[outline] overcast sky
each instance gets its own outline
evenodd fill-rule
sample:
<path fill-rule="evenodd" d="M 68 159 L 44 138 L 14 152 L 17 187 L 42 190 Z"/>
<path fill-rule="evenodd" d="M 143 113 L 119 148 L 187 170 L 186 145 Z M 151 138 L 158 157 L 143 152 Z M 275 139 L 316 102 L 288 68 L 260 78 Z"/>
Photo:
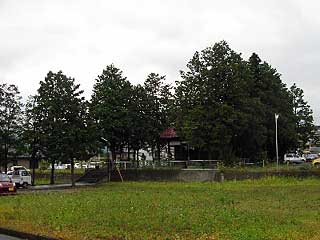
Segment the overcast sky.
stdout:
<path fill-rule="evenodd" d="M 99 1 L 45 0 L 0 0 L 0 82 L 17 84 L 24 97 L 36 92 L 39 81 L 43 79 L 49 70 L 56 71 L 61 70 L 67 75 L 75 78 L 89 98 L 96 77 L 106 65 L 114 63 L 133 84 L 142 83 L 150 72 L 156 72 L 167 76 L 168 81 L 173 82 L 179 79 L 179 70 L 183 70 L 195 51 L 203 49 L 221 40 L 226 40 L 232 49 L 243 54 L 246 60 L 252 52 L 258 53 L 261 59 L 267 61 L 282 74 L 282 80 L 290 87 L 295 81 L 298 86 L 304 89 L 306 98 L 314 111 L 316 123 L 320 123 L 320 99 L 318 79 L 320 75 L 320 3 L 315 0 L 270 0 L 266 1 L 258 0 L 197 0 L 136 0 Z"/>

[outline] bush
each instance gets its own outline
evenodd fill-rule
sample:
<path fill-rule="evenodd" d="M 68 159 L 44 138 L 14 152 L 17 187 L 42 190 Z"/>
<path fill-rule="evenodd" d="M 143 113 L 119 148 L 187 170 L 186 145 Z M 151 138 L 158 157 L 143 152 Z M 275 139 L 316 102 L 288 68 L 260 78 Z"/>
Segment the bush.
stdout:
<path fill-rule="evenodd" d="M 41 160 L 39 163 L 39 168 L 42 170 L 47 170 L 49 168 L 50 164 L 49 162 L 45 160 Z"/>

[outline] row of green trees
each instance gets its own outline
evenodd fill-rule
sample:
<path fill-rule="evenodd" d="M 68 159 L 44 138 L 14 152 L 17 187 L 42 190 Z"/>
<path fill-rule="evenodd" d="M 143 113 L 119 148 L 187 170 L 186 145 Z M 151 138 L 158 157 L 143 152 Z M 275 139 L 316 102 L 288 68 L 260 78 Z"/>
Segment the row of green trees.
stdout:
<path fill-rule="evenodd" d="M 9 155 L 18 155 L 26 151 L 30 154 L 33 167 L 40 157 L 50 160 L 52 167 L 51 183 L 54 183 L 54 164 L 60 161 L 64 162 L 69 161 L 73 173 L 74 159 L 87 159 L 96 153 L 102 145 L 107 145 L 112 152 L 115 160 L 115 152 L 121 152 L 125 148 L 136 152 L 144 148 L 149 148 L 155 157 L 160 158 L 161 141 L 159 137 L 161 132 L 169 127 L 175 127 L 179 136 L 195 148 L 208 154 L 208 158 L 219 158 L 230 164 L 237 158 L 242 157 L 258 160 L 262 158 L 273 158 L 275 154 L 274 148 L 275 142 L 274 113 L 280 114 L 279 123 L 279 147 L 281 154 L 291 149 L 302 148 L 312 137 L 314 130 L 312 112 L 304 98 L 302 89 L 294 85 L 289 89 L 282 82 L 279 73 L 267 63 L 260 60 L 257 54 L 252 54 L 249 60 L 245 60 L 228 46 L 226 42 L 222 41 L 200 52 L 196 52 L 187 65 L 187 71 L 181 71 L 182 80 L 177 82 L 175 88 L 166 83 L 165 77 L 155 73 L 150 73 L 143 84 L 132 85 L 118 68 L 113 65 L 108 65 L 96 79 L 90 102 L 84 99 L 80 87 L 73 78 L 68 77 L 61 72 L 55 73 L 50 71 L 40 84 L 36 96 L 30 96 L 24 107 L 17 86 L 4 84 L 0 85 L 0 157 L 2 165 L 6 168 Z"/>
<path fill-rule="evenodd" d="M 115 159 L 115 153 L 121 153 L 125 147 L 136 152 L 147 146 L 154 150 L 160 148 L 159 134 L 170 125 L 169 119 L 170 111 L 173 105 L 173 97 L 171 93 L 171 86 L 165 83 L 165 77 L 152 73 L 148 76 L 143 85 L 134 86 L 123 76 L 121 71 L 112 65 L 108 65 L 97 78 L 95 83 L 91 101 L 86 101 L 83 96 L 79 85 L 75 84 L 75 80 L 65 75 L 61 72 L 55 73 L 50 71 L 41 83 L 35 96 L 30 96 L 25 105 L 22 104 L 20 94 L 16 86 L 4 84 L 0 86 L 1 92 L 1 142 L 1 163 L 7 170 L 8 157 L 18 156 L 27 152 L 31 157 L 31 167 L 35 167 L 40 158 L 45 158 L 51 162 L 51 183 L 54 183 L 54 165 L 59 162 L 71 162 L 72 177 L 74 170 L 74 159 L 86 160 L 98 153 L 103 145 L 107 145 L 112 152 L 113 159 Z M 74 185 L 74 178 L 71 179 Z"/>

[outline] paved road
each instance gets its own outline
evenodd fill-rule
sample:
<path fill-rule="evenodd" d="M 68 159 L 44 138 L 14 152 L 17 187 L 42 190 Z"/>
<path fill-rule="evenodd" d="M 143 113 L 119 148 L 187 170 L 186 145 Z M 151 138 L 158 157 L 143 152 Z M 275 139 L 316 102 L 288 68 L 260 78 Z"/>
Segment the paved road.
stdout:
<path fill-rule="evenodd" d="M 30 186 L 26 189 L 20 188 L 19 190 L 18 188 L 18 193 L 26 193 L 41 190 L 51 191 L 52 189 L 53 191 L 57 190 L 72 189 L 71 184 L 56 184 L 52 185 L 44 185 Z M 83 187 L 94 186 L 97 184 L 93 183 L 76 183 L 76 188 Z"/>
<path fill-rule="evenodd" d="M 0 240 L 20 240 L 22 239 L 18 238 L 13 237 L 0 234 Z"/>

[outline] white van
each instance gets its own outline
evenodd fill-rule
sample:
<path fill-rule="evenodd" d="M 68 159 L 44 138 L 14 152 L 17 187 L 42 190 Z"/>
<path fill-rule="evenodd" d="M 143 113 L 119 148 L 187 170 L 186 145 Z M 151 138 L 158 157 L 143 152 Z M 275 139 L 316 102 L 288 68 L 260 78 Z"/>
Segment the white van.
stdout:
<path fill-rule="evenodd" d="M 15 171 L 11 171 L 7 173 L 7 174 L 13 183 L 15 183 L 17 187 L 21 186 L 25 188 L 29 185 L 31 185 L 31 175 L 29 171 L 25 170 L 17 170 Z"/>
<path fill-rule="evenodd" d="M 10 171 L 25 170 L 29 171 L 26 167 L 22 166 L 11 166 L 10 169 Z"/>

